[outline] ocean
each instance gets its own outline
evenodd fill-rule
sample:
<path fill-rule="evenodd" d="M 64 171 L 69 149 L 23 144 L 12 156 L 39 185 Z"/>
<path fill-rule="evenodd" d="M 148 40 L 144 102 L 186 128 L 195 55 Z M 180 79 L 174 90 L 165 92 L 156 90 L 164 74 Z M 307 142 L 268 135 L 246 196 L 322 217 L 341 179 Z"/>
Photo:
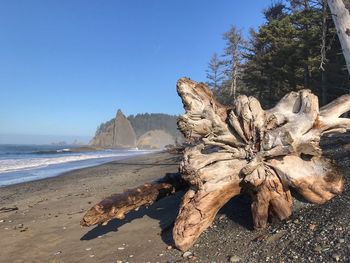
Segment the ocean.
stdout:
<path fill-rule="evenodd" d="M 91 151 L 77 152 L 73 150 L 78 146 L 64 146 L 42 145 L 0 145 L 0 187 L 8 185 L 31 181 L 56 176 L 65 172 L 81 168 L 94 166 L 115 160 L 119 160 L 134 156 L 150 153 L 151 151 L 132 149 L 110 149 L 95 151 Z"/>

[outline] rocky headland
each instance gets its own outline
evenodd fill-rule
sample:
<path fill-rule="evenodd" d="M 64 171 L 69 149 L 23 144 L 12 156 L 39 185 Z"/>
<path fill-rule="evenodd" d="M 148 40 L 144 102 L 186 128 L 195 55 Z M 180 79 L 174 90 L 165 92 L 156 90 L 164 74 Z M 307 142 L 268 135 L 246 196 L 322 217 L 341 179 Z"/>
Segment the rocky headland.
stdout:
<path fill-rule="evenodd" d="M 96 147 L 114 147 L 129 148 L 136 147 L 136 135 L 134 130 L 130 123 L 120 109 L 117 112 L 116 117 L 107 123 L 100 131 L 96 132 L 95 136 L 92 140 L 90 144 Z"/>
<path fill-rule="evenodd" d="M 108 148 L 134 148 L 136 147 L 140 149 L 161 149 L 168 145 L 174 145 L 181 141 L 182 141 L 182 135 L 177 131 L 176 124 L 176 120 L 177 116 L 173 116 L 165 114 L 139 114 L 135 116 L 132 115 L 127 118 L 120 109 L 117 112 L 116 117 L 104 123 L 99 126 L 94 137 L 89 144 L 93 147 Z"/>

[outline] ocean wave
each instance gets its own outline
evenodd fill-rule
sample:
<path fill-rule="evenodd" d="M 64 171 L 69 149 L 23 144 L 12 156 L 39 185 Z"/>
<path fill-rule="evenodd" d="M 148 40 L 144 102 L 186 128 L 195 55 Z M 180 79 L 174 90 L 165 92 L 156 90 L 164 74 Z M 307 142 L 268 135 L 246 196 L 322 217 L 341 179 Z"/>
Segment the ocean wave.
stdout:
<path fill-rule="evenodd" d="M 93 154 L 88 154 L 74 155 L 64 156 L 45 158 L 36 158 L 16 159 L 12 159 L 0 160 L 0 173 L 12 172 L 31 169 L 42 168 L 51 165 L 68 163 L 72 162 L 88 160 L 104 158 L 111 158 L 120 156 L 124 156 L 133 155 L 132 153 L 95 153 Z"/>
<path fill-rule="evenodd" d="M 73 151 L 69 148 L 64 148 L 66 149 L 52 150 L 46 150 L 36 151 L 29 154 L 59 154 L 66 153 L 70 153 Z"/>

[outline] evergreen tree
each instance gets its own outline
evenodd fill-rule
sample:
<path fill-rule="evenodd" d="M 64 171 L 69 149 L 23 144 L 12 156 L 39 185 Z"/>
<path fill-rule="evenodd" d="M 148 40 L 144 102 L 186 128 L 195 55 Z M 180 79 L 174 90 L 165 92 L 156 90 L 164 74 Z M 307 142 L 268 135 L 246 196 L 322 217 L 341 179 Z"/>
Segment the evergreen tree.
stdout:
<path fill-rule="evenodd" d="M 221 86 L 224 79 L 224 73 L 222 68 L 223 66 L 223 62 L 219 57 L 217 53 L 214 53 L 211 58 L 208 64 L 208 69 L 206 70 L 207 76 L 206 74 L 207 80 L 207 84 L 214 90 L 218 90 Z"/>
<path fill-rule="evenodd" d="M 296 49 L 296 42 L 292 40 L 296 38 L 296 30 L 292 25 L 291 18 L 286 12 L 286 7 L 280 3 L 272 6 L 264 12 L 266 23 L 260 27 L 258 32 L 251 30 L 251 37 L 249 46 L 245 55 L 246 61 L 244 68 L 244 81 L 249 88 L 249 93 L 258 97 L 266 106 L 271 106 L 291 87 L 296 88 L 295 72 L 297 60 L 295 51 Z"/>
<path fill-rule="evenodd" d="M 324 8 L 318 1 L 292 0 L 285 4 L 278 3 L 270 7 L 264 12 L 266 21 L 257 32 L 252 31 L 249 47 L 245 56 L 246 60 L 244 67 L 244 80 L 247 86 L 252 87 L 249 91 L 260 99 L 266 105 L 271 106 L 287 92 L 304 88 L 309 88 L 320 97 L 323 104 L 334 98 L 330 94 L 342 95 L 340 90 L 344 88 L 344 84 L 349 82 L 349 77 L 343 74 L 341 69 L 345 63 L 339 55 L 339 40 L 334 38 L 334 26 L 327 16 L 325 25 L 323 22 Z M 326 61 L 322 55 L 322 42 L 324 45 Z M 320 67 L 321 61 L 325 62 L 324 71 Z M 334 62 L 337 66 L 337 75 L 334 71 Z M 335 82 L 343 87 L 334 87 Z"/>
<path fill-rule="evenodd" d="M 225 70 L 224 72 L 226 76 L 226 80 L 224 86 L 229 92 L 229 98 L 235 99 L 237 95 L 238 89 L 242 86 L 241 77 L 242 73 L 241 68 L 243 58 L 242 53 L 243 55 L 243 49 L 245 45 L 245 41 L 242 34 L 242 31 L 238 29 L 234 26 L 231 27 L 228 31 L 224 33 L 223 37 L 226 42 L 226 46 L 224 50 L 225 64 Z"/>

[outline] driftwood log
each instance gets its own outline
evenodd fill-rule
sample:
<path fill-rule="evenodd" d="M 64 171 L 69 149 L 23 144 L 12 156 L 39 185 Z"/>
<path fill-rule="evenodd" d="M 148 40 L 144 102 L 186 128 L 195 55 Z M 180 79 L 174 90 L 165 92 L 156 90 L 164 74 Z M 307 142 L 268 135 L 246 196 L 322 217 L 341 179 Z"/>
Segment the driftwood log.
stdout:
<path fill-rule="evenodd" d="M 111 219 L 124 219 L 126 214 L 131 211 L 137 210 L 142 206 L 148 207 L 158 200 L 179 190 L 187 187 L 187 183 L 182 179 L 180 174 L 167 174 L 165 177 L 153 182 L 145 184 L 134 189 L 125 190 L 122 194 L 115 194 L 103 200 L 99 203 L 95 205 L 88 211 L 80 222 L 81 226 L 90 226 L 98 224 L 106 225 Z"/>
<path fill-rule="evenodd" d="M 290 189 L 293 188 L 307 200 L 320 205 L 343 191 L 344 179 L 333 162 L 322 155 L 320 140 L 323 135 L 346 132 L 350 127 L 350 119 L 339 117 L 350 109 L 350 95 L 345 95 L 319 109 L 318 98 L 307 89 L 287 94 L 273 109 L 263 110 L 258 100 L 252 97 L 239 96 L 230 107 L 224 106 L 217 102 L 209 88 L 204 83 L 197 83 L 187 78 L 181 78 L 177 84 L 177 91 L 183 102 L 186 113 L 178 119 L 179 130 L 183 133 L 188 143 L 180 167 L 181 177 L 167 178 L 108 198 L 91 208 L 80 222 L 85 226 L 107 222 L 114 218 L 123 218 L 124 214 L 143 205 L 149 205 L 158 199 L 179 189 L 189 188 L 183 198 L 173 231 L 173 236 L 176 246 L 181 250 L 187 250 L 207 227 L 211 224 L 220 208 L 233 197 L 244 191 L 250 193 L 252 200 L 251 207 L 255 228 L 265 228 L 269 216 L 284 220 L 292 214 L 292 199 Z"/>

